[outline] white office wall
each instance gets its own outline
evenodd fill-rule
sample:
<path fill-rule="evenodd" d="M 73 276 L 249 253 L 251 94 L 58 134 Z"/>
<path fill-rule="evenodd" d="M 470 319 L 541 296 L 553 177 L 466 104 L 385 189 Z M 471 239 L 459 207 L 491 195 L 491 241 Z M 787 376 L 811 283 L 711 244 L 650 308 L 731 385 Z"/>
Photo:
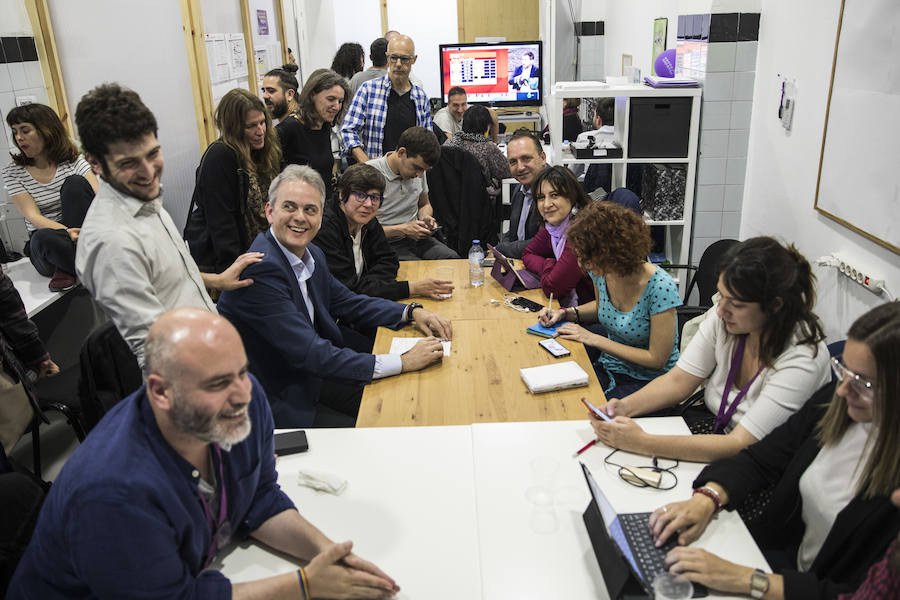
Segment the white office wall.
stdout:
<path fill-rule="evenodd" d="M 810 259 L 837 251 L 873 274 L 884 278 L 894 295 L 900 295 L 900 256 L 821 215 L 813 209 L 834 46 L 841 0 L 762 0 L 756 83 L 752 113 L 741 231 L 741 239 L 757 235 L 772 235 L 796 243 L 800 251 Z M 884 301 L 830 269 L 816 268 L 819 279 L 817 312 L 825 324 L 830 338 L 842 338 L 851 322 L 867 309 Z M 798 94 L 792 132 L 786 133 L 775 116 L 781 89 L 778 73 L 797 80 Z M 872 186 L 860 179 L 857 194 L 871 193 Z M 885 215 L 896 220 L 899 215 Z M 798 35 L 800 23 L 803 34 Z"/>
<path fill-rule="evenodd" d="M 294 8 L 296 17 L 300 52 L 299 60 L 302 83 L 316 68 L 329 68 L 337 48 L 335 33 L 336 29 L 336 15 L 339 14 L 331 1 L 311 0 L 294 0 Z"/>
<path fill-rule="evenodd" d="M 121 2 L 113 0 L 82 0 L 76 3 L 65 0 L 50 0 L 49 7 L 69 105 L 73 115 L 81 97 L 98 84 L 115 81 L 135 90 L 157 118 L 159 129 L 158 135 L 165 158 L 163 178 L 165 206 L 180 229 L 184 224 L 194 186 L 194 173 L 201 156 L 179 0 L 157 0 L 153 2 Z"/>
<path fill-rule="evenodd" d="M 632 54 L 632 65 L 640 68 L 642 76 L 650 74 L 654 19 L 663 17 L 668 19 L 667 30 L 667 48 L 674 48 L 677 34 L 677 16 L 679 12 L 679 3 L 675 0 L 643 0 L 639 2 L 624 0 L 608 0 L 602 19 L 605 23 L 605 71 L 607 75 L 618 76 L 622 71 L 622 54 Z M 696 12 L 709 12 L 707 3 L 707 9 Z"/>
<path fill-rule="evenodd" d="M 357 42 L 362 46 L 366 55 L 366 68 L 372 66 L 368 57 L 370 44 L 376 39 L 381 37 L 385 33 L 381 29 L 381 12 L 379 0 L 334 0 L 334 10 L 339 16 L 335 22 L 335 49 L 345 42 Z"/>
<path fill-rule="evenodd" d="M 413 72 L 423 82 L 425 90 L 429 97 L 437 97 L 440 93 L 439 55 L 438 48 L 439 44 L 458 43 L 458 15 L 456 2 L 447 1 L 423 2 L 419 0 L 391 0 L 387 2 L 388 14 L 388 27 L 411 37 L 415 43 L 418 56 Z"/>

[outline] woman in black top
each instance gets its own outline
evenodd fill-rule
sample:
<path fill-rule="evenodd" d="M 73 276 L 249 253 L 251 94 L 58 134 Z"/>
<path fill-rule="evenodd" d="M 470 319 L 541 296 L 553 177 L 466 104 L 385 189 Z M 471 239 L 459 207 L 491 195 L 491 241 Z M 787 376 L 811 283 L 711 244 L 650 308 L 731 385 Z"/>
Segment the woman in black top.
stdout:
<path fill-rule="evenodd" d="M 769 574 L 729 562 L 699 548 L 679 546 L 670 551 L 666 560 L 669 570 L 717 590 L 773 600 L 807 598 L 833 598 L 857 588 L 869 567 L 880 559 L 900 528 L 900 516 L 888 499 L 900 483 L 900 368 L 900 301 L 879 305 L 856 320 L 850 329 L 842 357 L 831 360 L 838 382 L 822 388 L 788 421 L 736 456 L 709 464 L 694 482 L 695 490 L 690 500 L 665 505 L 651 514 L 650 525 L 661 544 L 674 534 L 680 544 L 687 544 L 699 537 L 719 508 L 733 509 L 752 491 L 774 484 L 773 496 L 763 515 L 747 524 L 776 574 Z"/>
<path fill-rule="evenodd" d="M 265 208 L 270 181 L 280 172 L 281 150 L 270 117 L 261 99 L 244 89 L 235 88 L 227 92 L 220 101 L 215 114 L 215 121 L 221 137 L 208 147 L 197 170 L 192 206 L 184 233 L 192 254 L 202 272 L 221 272 L 230 266 L 236 258 L 247 250 L 257 234 L 268 230 Z"/>
<path fill-rule="evenodd" d="M 309 165 L 321 175 L 326 187 L 326 200 L 332 196 L 334 185 L 334 159 L 331 142 L 331 127 L 342 120 L 347 100 L 350 96 L 349 86 L 342 76 L 329 69 L 318 69 L 312 73 L 299 94 L 297 110 L 293 112 L 276 127 L 283 153 L 283 165 L 292 164 Z"/>

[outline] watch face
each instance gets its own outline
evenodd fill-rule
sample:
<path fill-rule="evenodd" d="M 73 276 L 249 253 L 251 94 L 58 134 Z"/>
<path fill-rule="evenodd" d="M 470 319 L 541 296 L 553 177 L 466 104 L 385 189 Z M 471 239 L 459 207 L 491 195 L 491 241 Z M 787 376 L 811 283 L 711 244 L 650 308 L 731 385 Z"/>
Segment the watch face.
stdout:
<path fill-rule="evenodd" d="M 751 589 L 755 598 L 761 598 L 769 588 L 770 583 L 768 577 L 764 572 L 756 571 L 751 576 Z"/>

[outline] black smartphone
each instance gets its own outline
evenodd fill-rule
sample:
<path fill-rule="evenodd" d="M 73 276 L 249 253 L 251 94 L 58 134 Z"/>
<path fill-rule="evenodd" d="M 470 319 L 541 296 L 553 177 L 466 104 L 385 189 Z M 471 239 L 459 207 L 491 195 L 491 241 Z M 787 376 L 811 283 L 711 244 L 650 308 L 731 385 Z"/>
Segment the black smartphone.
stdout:
<path fill-rule="evenodd" d="M 532 312 L 538 312 L 545 307 L 544 306 L 527 298 L 520 296 L 518 296 L 511 301 L 514 305 L 521 306 Z"/>
<path fill-rule="evenodd" d="M 308 441 L 305 431 L 295 431 L 275 434 L 275 454 L 279 456 L 284 456 L 304 452 L 308 450 Z"/>

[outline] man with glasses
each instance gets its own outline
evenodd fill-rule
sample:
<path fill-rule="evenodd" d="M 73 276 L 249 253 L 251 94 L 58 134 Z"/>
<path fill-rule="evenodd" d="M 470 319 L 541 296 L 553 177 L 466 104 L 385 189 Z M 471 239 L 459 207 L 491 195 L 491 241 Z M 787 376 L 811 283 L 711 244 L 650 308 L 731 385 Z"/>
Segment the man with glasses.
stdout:
<path fill-rule="evenodd" d="M 272 228 L 258 235 L 250 248 L 264 254 L 264 259 L 244 272 L 255 284 L 233 293 L 223 293 L 217 305 L 220 312 L 236 326 L 243 340 L 252 370 L 268 395 L 276 427 L 354 427 L 363 387 L 374 379 L 421 369 L 443 359 L 442 339 L 451 339 L 451 322 L 413 303 L 407 305 L 353 293 L 331 275 L 323 252 L 311 242 L 321 229 L 325 188 L 320 175 L 308 166 L 290 165 L 271 183 L 265 214 Z M 397 329 L 412 324 L 428 336 L 403 355 L 372 355 L 372 340 L 357 332 L 382 326 Z"/>
<path fill-rule="evenodd" d="M 397 281 L 399 263 L 396 254 L 389 244 L 383 228 L 375 216 L 381 204 L 385 188 L 385 177 L 370 164 L 357 164 L 348 168 L 342 176 L 338 185 L 339 195 L 326 203 L 323 225 L 313 242 L 325 253 L 329 270 L 335 278 L 354 292 L 394 300 L 398 300 L 414 296 L 423 296 L 439 300 L 452 293 L 453 285 L 451 281 L 432 279 L 413 281 Z"/>
<path fill-rule="evenodd" d="M 411 127 L 402 133 L 398 141 L 398 149 L 368 163 L 380 172 L 386 181 L 383 201 L 377 215 L 391 246 L 401 260 L 413 260 L 424 259 L 431 260 L 460 258 L 457 253 L 433 237 L 440 227 L 434 218 L 428 194 L 428 186 L 425 172 L 437 163 L 440 157 L 441 149 L 434 132 L 421 127 Z"/>
<path fill-rule="evenodd" d="M 341 135 L 350 155 L 358 162 L 365 162 L 398 148 L 399 136 L 410 127 L 417 126 L 432 129 L 432 119 L 427 95 L 423 89 L 410 81 L 410 71 L 417 58 L 413 41 L 408 36 L 399 35 L 390 40 L 387 48 L 388 74 L 383 77 L 364 82 L 355 93 L 341 128 Z"/>

